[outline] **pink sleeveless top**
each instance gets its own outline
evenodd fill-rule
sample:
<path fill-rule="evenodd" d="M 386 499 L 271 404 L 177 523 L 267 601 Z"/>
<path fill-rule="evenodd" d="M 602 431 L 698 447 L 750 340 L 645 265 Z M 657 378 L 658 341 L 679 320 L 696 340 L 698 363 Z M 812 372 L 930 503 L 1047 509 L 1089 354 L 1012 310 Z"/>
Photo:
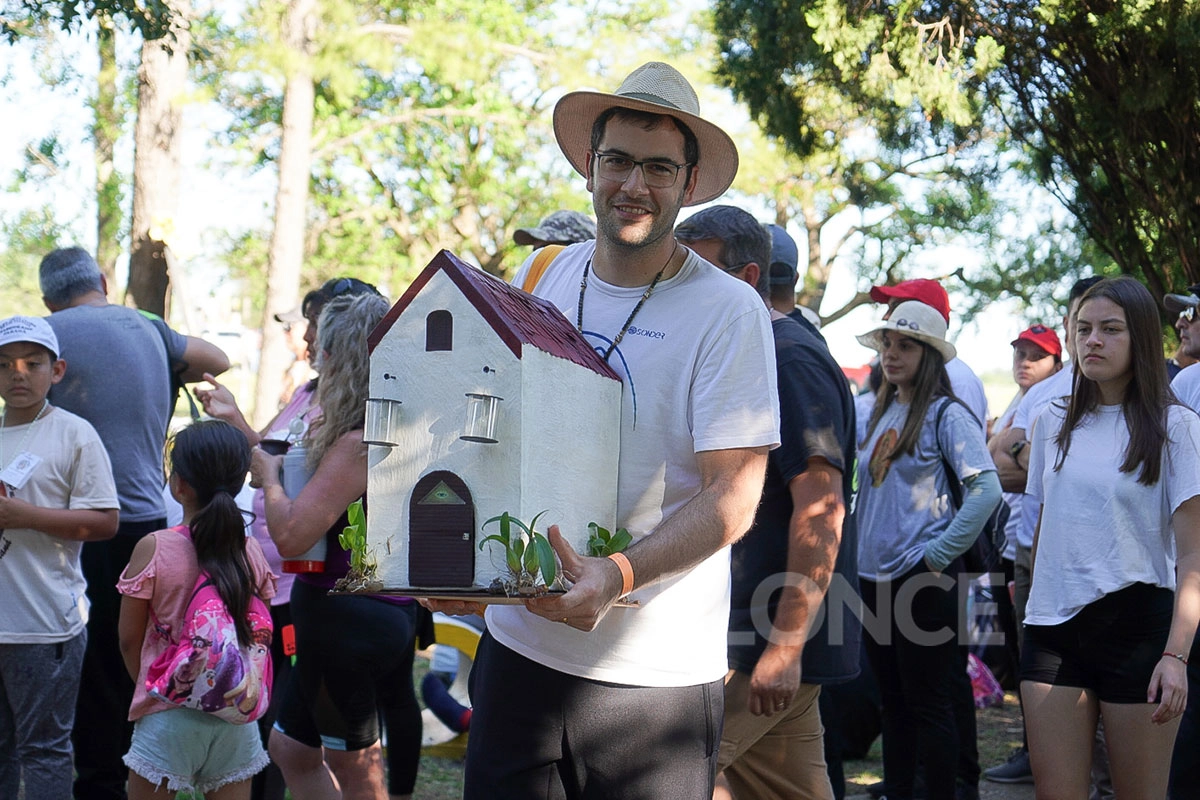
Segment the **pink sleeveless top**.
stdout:
<path fill-rule="evenodd" d="M 150 697 L 146 690 L 146 675 L 149 667 L 170 643 L 171 632 L 179 629 L 199 573 L 197 557 L 190 535 L 181 535 L 178 529 L 166 529 L 149 534 L 156 539 L 155 551 L 148 565 L 136 575 L 130 576 L 123 573 L 117 584 L 118 593 L 149 601 L 150 611 L 141 649 L 139 672 L 128 718 L 131 722 L 148 714 L 178 707 Z M 246 540 L 246 553 L 261 597 L 268 602 L 276 593 L 276 576 L 272 574 L 259 544 L 252 537 Z M 179 526 L 186 534 L 187 526 Z"/>

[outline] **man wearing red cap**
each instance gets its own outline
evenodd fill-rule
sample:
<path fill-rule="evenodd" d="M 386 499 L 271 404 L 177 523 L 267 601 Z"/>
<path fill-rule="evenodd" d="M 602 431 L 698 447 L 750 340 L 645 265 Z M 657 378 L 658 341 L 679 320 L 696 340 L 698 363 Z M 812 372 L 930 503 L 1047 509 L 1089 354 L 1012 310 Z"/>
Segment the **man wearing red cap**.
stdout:
<path fill-rule="evenodd" d="M 888 304 L 888 310 L 883 319 L 887 320 L 897 304 L 906 300 L 916 300 L 937 310 L 949 324 L 950 308 L 947 292 L 937 281 L 926 279 L 913 279 L 891 285 L 873 286 L 869 294 L 874 302 Z M 988 417 L 988 406 L 982 383 L 970 367 L 957 357 L 946 362 L 946 368 L 955 395 L 967 406 L 986 429 Z"/>

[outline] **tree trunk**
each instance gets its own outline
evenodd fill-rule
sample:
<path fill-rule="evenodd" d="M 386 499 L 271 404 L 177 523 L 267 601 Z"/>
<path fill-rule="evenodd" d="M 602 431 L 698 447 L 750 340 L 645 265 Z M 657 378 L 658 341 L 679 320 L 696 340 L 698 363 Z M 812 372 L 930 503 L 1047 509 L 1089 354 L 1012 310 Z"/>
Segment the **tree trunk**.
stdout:
<path fill-rule="evenodd" d="M 144 42 L 142 47 L 138 78 L 138 110 L 135 128 L 135 150 L 128 296 L 134 306 L 165 317 L 168 286 L 166 251 L 169 237 L 174 227 L 180 183 L 182 95 L 187 80 L 187 53 L 191 38 L 187 29 L 181 25 L 175 30 L 175 37 Z M 186 19 L 188 9 L 180 2 L 173 2 L 172 6 L 181 19 Z"/>
<path fill-rule="evenodd" d="M 121 115 L 118 105 L 116 48 L 114 27 L 110 18 L 99 17 L 97 45 L 100 65 L 97 77 L 97 92 L 94 107 L 93 133 L 97 204 L 97 237 L 96 260 L 111 287 L 116 287 L 116 263 L 119 250 L 121 219 L 121 177 L 116 168 L 113 157 L 115 143 L 120 134 Z"/>
<path fill-rule="evenodd" d="M 311 171 L 311 144 L 315 94 L 311 67 L 316 0 L 289 0 L 283 22 L 283 34 L 286 46 L 294 52 L 292 71 L 286 76 L 278 167 L 279 179 L 275 204 L 275 218 L 268 256 L 266 298 L 262 323 L 262 348 L 257 378 L 252 424 L 260 428 L 279 410 L 284 374 L 292 359 L 282 327 L 274 319 L 274 315 L 294 308 L 298 302 L 301 271 L 304 257 L 307 197 Z"/>

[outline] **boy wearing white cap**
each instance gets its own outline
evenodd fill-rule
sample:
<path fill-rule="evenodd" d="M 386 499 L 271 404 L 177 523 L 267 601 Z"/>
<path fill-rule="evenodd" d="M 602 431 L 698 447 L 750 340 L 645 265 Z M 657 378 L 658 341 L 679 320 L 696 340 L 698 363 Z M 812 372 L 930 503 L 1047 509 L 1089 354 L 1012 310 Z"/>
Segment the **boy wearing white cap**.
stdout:
<path fill-rule="evenodd" d="M 113 537 L 118 525 L 118 504 L 108 456 L 92 426 L 79 417 L 50 405 L 46 398 L 50 386 L 63 378 L 67 364 L 59 358 L 57 337 L 44 319 L 18 316 L 0 321 L 0 395 L 6 404 L 0 415 L 0 585 L 6 588 L 0 610 L 0 749 L 0 797 L 16 797 L 23 777 L 27 797 L 70 797 L 73 765 L 70 736 L 86 638 L 87 601 L 79 557 L 82 542 Z"/>

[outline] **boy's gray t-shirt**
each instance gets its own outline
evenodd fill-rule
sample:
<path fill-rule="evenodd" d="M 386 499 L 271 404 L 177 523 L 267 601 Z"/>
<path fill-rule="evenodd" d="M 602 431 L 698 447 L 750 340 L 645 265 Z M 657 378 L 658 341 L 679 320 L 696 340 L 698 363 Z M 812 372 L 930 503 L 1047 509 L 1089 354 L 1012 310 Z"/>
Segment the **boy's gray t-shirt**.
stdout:
<path fill-rule="evenodd" d="M 182 360 L 187 338 L 161 325 L 166 337 L 154 323 L 134 309 L 112 304 L 101 306 L 83 305 L 56 311 L 47 318 L 58 339 L 67 367 L 64 379 L 50 389 L 50 403 L 85 418 L 97 431 L 111 460 L 120 506 L 121 522 L 142 522 L 163 517 L 163 447 L 171 410 L 169 363 Z"/>

